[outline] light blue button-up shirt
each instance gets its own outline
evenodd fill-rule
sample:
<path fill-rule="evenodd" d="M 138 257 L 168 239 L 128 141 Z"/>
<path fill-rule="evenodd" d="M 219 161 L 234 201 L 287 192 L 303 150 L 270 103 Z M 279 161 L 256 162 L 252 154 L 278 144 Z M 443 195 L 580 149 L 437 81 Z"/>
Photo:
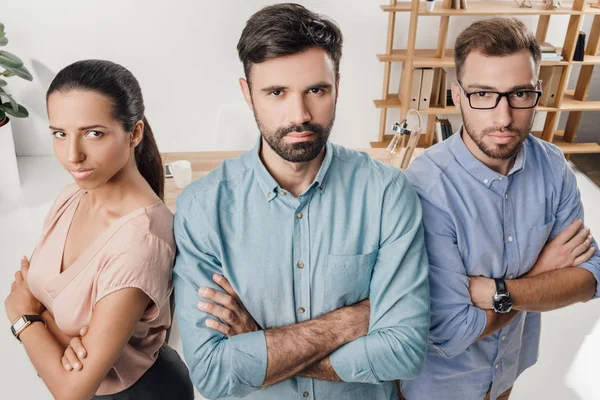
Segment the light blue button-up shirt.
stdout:
<path fill-rule="evenodd" d="M 264 167 L 259 156 L 260 140 L 255 149 L 236 159 L 228 160 L 207 176 L 191 184 L 178 198 L 175 229 L 178 252 L 174 273 L 177 312 L 185 356 L 195 387 L 207 398 L 246 396 L 250 399 L 353 399 L 397 399 L 394 379 L 415 377 L 420 371 L 426 350 L 429 325 L 428 263 L 424 245 L 420 203 L 410 184 L 398 169 L 371 159 L 368 155 L 328 143 L 323 163 L 313 183 L 297 198 L 281 188 Z M 261 389 L 266 374 L 267 352 L 264 331 L 237 335 L 230 338 L 204 326 L 209 315 L 197 309 L 199 286 L 218 288 L 211 279 L 213 273 L 223 274 L 231 283 L 250 313 L 263 329 L 300 323 L 370 297 L 371 311 L 368 335 L 342 346 L 329 356 L 333 367 L 344 383 L 297 377 Z"/>
<path fill-rule="evenodd" d="M 472 305 L 467 275 L 511 279 L 519 277 L 531 269 L 544 245 L 577 218 L 583 219 L 583 210 L 574 175 L 560 150 L 555 146 L 530 135 L 524 143 L 508 176 L 498 174 L 476 159 L 464 144 L 460 131 L 447 140 L 427 150 L 409 166 L 406 175 L 421 199 L 427 250 L 430 264 L 431 320 L 430 344 L 422 374 L 416 379 L 402 382 L 402 390 L 407 400 L 482 400 L 491 384 L 491 399 L 494 399 L 512 386 L 520 373 L 537 361 L 540 333 L 540 313 L 520 312 L 505 328 L 476 342 L 486 326 L 486 312 Z M 590 271 L 600 282 L 600 254 L 598 250 L 591 260 L 580 266 Z"/>

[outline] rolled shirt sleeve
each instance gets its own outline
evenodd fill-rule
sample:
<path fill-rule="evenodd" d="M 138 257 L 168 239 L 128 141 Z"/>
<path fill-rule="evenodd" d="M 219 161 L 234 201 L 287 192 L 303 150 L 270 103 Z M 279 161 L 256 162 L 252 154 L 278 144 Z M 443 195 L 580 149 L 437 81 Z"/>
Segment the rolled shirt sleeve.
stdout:
<path fill-rule="evenodd" d="M 550 235 L 551 238 L 555 237 L 577 219 L 584 220 L 584 212 L 580 194 L 577 184 L 575 175 L 569 166 L 564 160 L 564 169 L 560 199 L 558 210 L 556 214 L 556 220 Z M 588 270 L 594 277 L 596 281 L 596 291 L 593 298 L 600 298 L 600 253 L 595 239 L 592 245 L 596 248 L 595 254 L 586 263 L 576 266 Z"/>
<path fill-rule="evenodd" d="M 422 367 L 426 351 L 429 326 L 429 300 L 428 263 L 424 245 L 421 207 L 416 194 L 403 175 L 399 175 L 386 190 L 383 207 L 381 240 L 370 284 L 371 315 L 368 335 L 360 338 L 341 347 L 330 355 L 330 360 L 335 371 L 342 380 L 348 382 L 378 383 L 399 379 L 409 379 L 418 375 Z"/>
<path fill-rule="evenodd" d="M 176 309 L 183 346 L 184 357 L 190 369 L 190 374 L 194 385 L 205 398 L 215 398 L 231 396 L 242 397 L 260 389 L 265 379 L 267 363 L 267 350 L 264 332 L 260 331 L 238 335 L 228 338 L 220 332 L 206 327 L 205 322 L 210 315 L 199 310 L 197 304 L 200 299 L 198 292 L 199 287 L 208 287 L 223 291 L 212 281 L 212 274 L 217 273 L 222 274 L 222 269 L 218 260 L 210 253 L 211 247 L 209 235 L 202 231 L 202 222 L 198 213 L 193 211 L 194 205 L 191 197 L 183 194 L 178 198 L 174 230 L 178 250 L 174 270 L 174 281 L 176 301 Z M 193 217 L 193 230 L 188 218 Z"/>

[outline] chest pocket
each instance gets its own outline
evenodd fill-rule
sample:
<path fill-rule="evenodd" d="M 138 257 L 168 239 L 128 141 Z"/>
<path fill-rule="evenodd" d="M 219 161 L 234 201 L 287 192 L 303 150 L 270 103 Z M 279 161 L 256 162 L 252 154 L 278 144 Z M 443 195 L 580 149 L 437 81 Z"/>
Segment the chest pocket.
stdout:
<path fill-rule="evenodd" d="M 377 249 L 367 254 L 355 255 L 340 255 L 328 254 L 325 278 L 325 300 L 327 305 L 334 309 L 354 304 L 368 297 L 371 277 L 377 257 L 378 250 Z"/>
<path fill-rule="evenodd" d="M 550 222 L 546 224 L 534 226 L 531 228 L 527 236 L 527 241 L 524 247 L 522 255 L 524 263 L 521 263 L 523 270 L 519 270 L 519 274 L 525 273 L 531 269 L 548 240 L 556 219 L 552 217 Z"/>

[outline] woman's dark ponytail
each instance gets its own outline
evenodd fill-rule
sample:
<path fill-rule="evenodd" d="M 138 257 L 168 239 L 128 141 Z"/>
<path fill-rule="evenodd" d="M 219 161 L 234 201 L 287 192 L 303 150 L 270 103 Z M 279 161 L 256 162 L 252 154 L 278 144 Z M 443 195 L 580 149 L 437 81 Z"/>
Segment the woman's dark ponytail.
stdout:
<path fill-rule="evenodd" d="M 47 92 L 46 98 L 55 91 L 66 91 L 78 89 L 95 91 L 104 94 L 113 101 L 113 117 L 120 121 L 126 132 L 131 132 L 136 123 L 141 120 L 144 122 L 144 136 L 142 142 L 135 148 L 135 157 L 137 168 L 159 198 L 164 201 L 164 172 L 161 157 L 151 128 L 145 116 L 145 108 L 140 86 L 137 80 L 130 71 L 118 64 L 103 60 L 82 60 L 69 65 L 59 72 L 52 82 Z"/>
<path fill-rule="evenodd" d="M 141 174 L 149 184 L 153 190 L 161 200 L 164 200 L 164 173 L 161 156 L 159 151 L 151 128 L 145 116 L 143 119 L 144 127 L 142 140 L 135 149 L 135 157 L 138 168 Z"/>

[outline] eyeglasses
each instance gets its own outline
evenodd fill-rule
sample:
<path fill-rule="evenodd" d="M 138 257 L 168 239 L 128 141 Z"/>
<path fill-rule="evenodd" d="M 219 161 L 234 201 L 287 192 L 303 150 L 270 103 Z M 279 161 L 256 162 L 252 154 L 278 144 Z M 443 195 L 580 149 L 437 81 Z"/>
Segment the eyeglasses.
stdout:
<path fill-rule="evenodd" d="M 502 97 L 506 97 L 510 107 L 514 109 L 530 109 L 536 107 L 542 93 L 540 80 L 536 86 L 540 88 L 540 90 L 535 90 L 527 89 L 508 92 L 482 91 L 467 92 L 462 86 L 461 82 L 458 82 L 459 87 L 461 88 L 468 100 L 471 108 L 479 110 L 486 110 L 496 108 Z"/>

